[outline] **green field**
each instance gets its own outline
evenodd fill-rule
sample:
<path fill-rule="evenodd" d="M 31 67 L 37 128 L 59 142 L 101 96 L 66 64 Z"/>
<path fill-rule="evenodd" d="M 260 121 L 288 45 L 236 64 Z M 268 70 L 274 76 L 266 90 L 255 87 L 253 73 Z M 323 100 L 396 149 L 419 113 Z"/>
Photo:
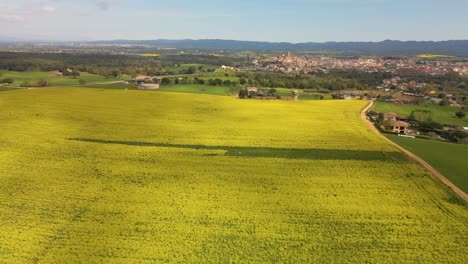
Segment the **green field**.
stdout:
<path fill-rule="evenodd" d="M 468 156 L 468 146 L 465 145 L 449 143 L 431 140 L 405 138 L 392 135 L 387 135 L 391 140 L 407 149 L 423 159 L 439 171 L 461 189 L 468 193 L 468 164 L 466 160 Z"/>
<path fill-rule="evenodd" d="M 198 85 L 192 84 L 181 84 L 177 85 L 163 86 L 158 91 L 167 92 L 192 93 L 199 94 L 222 95 L 229 96 L 238 94 L 238 88 L 233 88 L 221 86 Z M 293 91 L 297 91 L 301 93 L 303 91 L 300 89 L 276 88 L 274 88 L 279 96 L 290 96 Z M 301 94 L 299 98 L 301 100 L 320 100 L 320 94 Z M 325 94 L 324 100 L 328 100 L 332 99 L 330 95 Z M 93 85 L 89 87 L 97 87 L 99 86 Z M 101 87 L 105 87 L 107 85 L 102 85 Z M 269 88 L 262 88 L 265 89 L 271 89 Z"/>
<path fill-rule="evenodd" d="M 3 87 L 5 86 L 0 86 L 0 92 L 7 91 L 14 91 L 19 89 L 20 88 L 9 87 L 7 86 Z"/>
<path fill-rule="evenodd" d="M 0 253 L 1 261 L 7 263 L 155 263 L 163 262 L 200 263 L 262 262 L 267 263 L 367 263 L 371 260 L 376 263 L 465 263 L 468 252 L 468 210 L 448 189 L 364 125 L 359 113 L 366 101 L 282 101 L 244 100 L 223 96 L 103 89 L 67 88 L 49 88 L 0 92 L 0 113 Z"/>
<path fill-rule="evenodd" d="M 377 102 L 373 110 L 377 112 L 393 112 L 397 113 L 401 115 L 405 115 L 409 116 L 413 110 L 427 110 L 432 111 L 433 114 L 432 119 L 437 122 L 443 124 L 449 125 L 464 126 L 468 126 L 468 117 L 462 119 L 456 117 L 455 113 L 462 110 L 460 108 L 453 107 L 447 106 L 441 106 L 429 103 L 421 105 L 398 104 L 383 102 Z M 462 109 L 467 114 L 468 115 L 468 111 Z"/>
<path fill-rule="evenodd" d="M 320 98 L 320 96 L 323 96 L 324 98 L 322 100 L 331 100 L 333 99 L 331 95 L 332 94 L 321 94 L 317 93 L 317 94 L 304 93 L 299 95 L 299 100 L 321 100 Z"/>
<path fill-rule="evenodd" d="M 181 84 L 179 85 L 161 86 L 160 90 L 158 91 L 167 92 L 189 93 L 200 94 L 222 95 L 231 95 L 231 88 L 222 86 L 216 86 L 202 85 L 190 84 L 184 85 L 186 84 Z"/>
<path fill-rule="evenodd" d="M 233 95 L 237 95 L 239 88 L 233 88 L 222 86 L 199 85 L 195 84 L 179 84 L 175 85 L 161 86 L 161 88 L 155 91 L 167 92 L 190 93 L 198 94 L 221 95 L 229 96 Z M 301 94 L 299 98 L 301 100 L 320 100 L 320 94 L 304 94 L 301 89 L 275 88 L 277 91 L 277 95 L 282 96 L 290 96 L 293 91 L 297 91 Z M 124 83 L 113 83 L 109 84 L 94 84 L 83 86 L 89 88 L 112 89 L 131 89 L 129 85 Z M 328 94 L 324 94 L 324 100 L 332 100 L 331 96 Z M 263 88 L 266 89 L 271 89 L 269 88 Z"/>
<path fill-rule="evenodd" d="M 85 80 L 88 84 L 97 83 L 101 83 L 117 81 L 120 79 L 116 78 L 107 78 L 103 76 L 97 75 L 81 72 L 79 76 L 75 79 L 71 76 L 65 77 L 57 77 L 54 72 L 41 72 L 37 71 L 29 72 L 16 72 L 10 71 L 0 70 L 0 74 L 1 78 L 14 78 L 14 86 L 20 86 L 24 82 L 29 82 L 32 84 L 37 83 L 41 79 L 47 80 L 49 82 L 49 86 L 66 86 L 79 85 L 79 79 Z"/>

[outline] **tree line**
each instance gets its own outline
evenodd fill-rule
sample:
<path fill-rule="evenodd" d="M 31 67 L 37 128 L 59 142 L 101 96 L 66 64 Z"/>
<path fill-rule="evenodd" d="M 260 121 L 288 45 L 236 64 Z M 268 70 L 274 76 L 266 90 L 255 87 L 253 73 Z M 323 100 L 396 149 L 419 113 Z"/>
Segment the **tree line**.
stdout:
<path fill-rule="evenodd" d="M 309 89 L 335 91 L 336 90 L 355 89 L 360 90 L 369 89 L 369 84 L 362 82 L 360 82 L 356 79 L 344 77 L 334 74 L 320 75 L 320 76 L 308 74 L 289 74 L 278 72 L 238 72 L 237 76 L 241 85 L 267 87 L 274 88 Z"/>
<path fill-rule="evenodd" d="M 23 52 L 19 53 L 11 52 L 0 52 L 0 69 L 22 72 L 29 71 L 48 71 L 59 70 L 64 74 L 68 68 L 74 71 L 88 72 L 108 77 L 117 77 L 123 75 L 135 76 L 140 74 L 152 76 L 156 76 L 180 74 L 192 74 L 198 72 L 208 72 L 213 71 L 217 66 L 226 65 L 238 65 L 243 61 L 239 58 L 224 56 L 184 54 L 174 55 L 167 55 L 159 57 L 147 57 L 134 55 L 97 53 L 93 54 L 69 53 L 31 53 Z M 183 64 L 195 64 L 214 65 L 210 67 L 201 68 L 193 66 L 184 67 Z"/>

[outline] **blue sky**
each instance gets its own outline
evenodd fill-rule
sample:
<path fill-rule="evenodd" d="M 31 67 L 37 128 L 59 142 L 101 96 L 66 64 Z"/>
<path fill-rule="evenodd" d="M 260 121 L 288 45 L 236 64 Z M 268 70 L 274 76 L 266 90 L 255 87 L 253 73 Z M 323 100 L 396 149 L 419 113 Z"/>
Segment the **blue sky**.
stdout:
<path fill-rule="evenodd" d="M 346 41 L 378 41 L 386 39 L 409 40 L 433 40 L 468 39 L 468 0 L 325 0 L 234 0 L 229 1 L 215 0 L 173 0 L 167 1 L 155 0 L 0 0 L 0 36 L 21 39 L 66 40 L 144 39 L 183 39 L 187 38 L 198 39 L 212 38 L 246 40 L 301 42 Z"/>

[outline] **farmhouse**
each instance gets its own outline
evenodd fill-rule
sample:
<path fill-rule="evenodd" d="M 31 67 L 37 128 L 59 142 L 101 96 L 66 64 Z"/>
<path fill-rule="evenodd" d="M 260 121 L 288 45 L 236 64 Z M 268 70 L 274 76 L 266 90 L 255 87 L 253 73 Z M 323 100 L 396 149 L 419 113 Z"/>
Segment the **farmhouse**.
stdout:
<path fill-rule="evenodd" d="M 359 96 L 355 94 L 345 94 L 339 93 L 341 94 L 333 94 L 332 97 L 336 99 L 340 99 L 349 100 L 356 98 L 359 98 Z"/>
<path fill-rule="evenodd" d="M 149 84 L 141 83 L 143 84 L 139 84 L 138 89 L 141 90 L 155 90 L 160 88 L 160 85 L 158 84 Z"/>
<path fill-rule="evenodd" d="M 257 92 L 260 90 L 256 87 L 247 87 L 247 91 L 250 93 L 251 92 Z"/>
<path fill-rule="evenodd" d="M 234 67 L 223 65 L 220 67 L 224 70 L 227 70 L 236 71 L 238 70 Z"/>
<path fill-rule="evenodd" d="M 408 129 L 410 126 L 410 124 L 406 122 L 402 121 L 402 119 L 408 119 L 406 118 L 401 118 L 397 113 L 391 112 L 385 112 L 387 113 L 383 113 L 383 117 L 382 124 L 385 130 L 396 133 L 403 134 L 408 134 Z"/>
<path fill-rule="evenodd" d="M 394 133 L 403 134 L 408 134 L 409 123 L 403 122 L 404 121 L 385 120 L 383 123 L 383 125 L 387 131 L 396 132 Z"/>
<path fill-rule="evenodd" d="M 135 77 L 134 82 L 141 83 L 143 83 L 151 81 L 151 77 L 149 76 L 141 75 L 137 75 L 139 76 Z"/>

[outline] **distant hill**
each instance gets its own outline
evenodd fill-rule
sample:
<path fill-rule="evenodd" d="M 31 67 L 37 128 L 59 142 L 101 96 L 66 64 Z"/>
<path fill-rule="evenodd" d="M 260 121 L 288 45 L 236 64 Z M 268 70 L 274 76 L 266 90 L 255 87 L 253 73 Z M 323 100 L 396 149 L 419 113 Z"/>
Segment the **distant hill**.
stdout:
<path fill-rule="evenodd" d="M 281 42 L 277 43 L 269 42 L 247 41 L 225 40 L 214 39 L 194 40 L 187 39 L 183 40 L 171 40 L 162 39 L 158 40 L 121 40 L 103 41 L 87 42 L 98 44 L 133 44 L 152 45 L 165 48 L 192 49 L 249 50 L 272 50 L 311 51 L 355 52 L 360 54 L 386 56 L 401 55 L 414 55 L 430 53 L 464 57 L 468 57 L 468 40 L 430 41 L 401 41 L 387 40 L 379 42 L 331 42 L 317 43 L 313 42 L 303 43 L 293 43 Z"/>

